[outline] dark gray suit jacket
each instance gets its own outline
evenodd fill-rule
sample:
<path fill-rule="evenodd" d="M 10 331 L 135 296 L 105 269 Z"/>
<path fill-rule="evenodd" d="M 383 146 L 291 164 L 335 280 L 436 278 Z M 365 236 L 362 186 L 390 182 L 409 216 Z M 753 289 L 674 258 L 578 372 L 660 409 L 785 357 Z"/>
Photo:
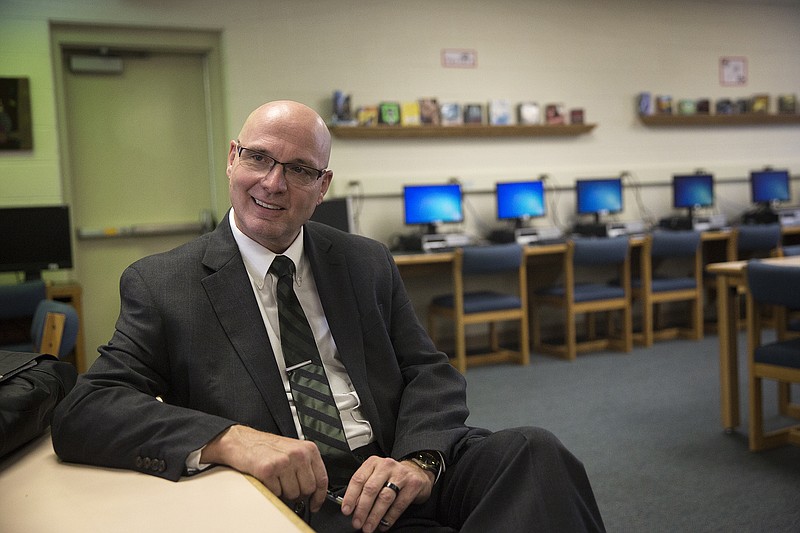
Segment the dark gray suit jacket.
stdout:
<path fill-rule="evenodd" d="M 145 258 L 128 267 L 121 277 L 121 310 L 114 335 L 88 373 L 79 377 L 76 387 L 58 407 L 52 424 L 53 446 L 63 460 L 138 470 L 174 480 L 183 475 L 186 457 L 235 422 L 280 435 L 296 437 L 295 428 L 271 346 L 240 254 L 226 217 L 214 231 L 172 251 Z M 468 433 L 465 381 L 434 346 L 416 316 L 390 252 L 380 243 L 309 221 L 306 227 L 304 244 L 335 343 L 362 403 L 362 409 L 384 454 L 397 458 L 421 449 L 441 450 L 450 462 Z"/>

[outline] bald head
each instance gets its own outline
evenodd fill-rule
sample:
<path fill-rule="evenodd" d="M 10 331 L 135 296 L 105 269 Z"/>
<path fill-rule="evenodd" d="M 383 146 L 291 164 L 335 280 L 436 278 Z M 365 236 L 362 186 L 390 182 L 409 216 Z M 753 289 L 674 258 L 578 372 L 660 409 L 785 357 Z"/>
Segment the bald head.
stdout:
<path fill-rule="evenodd" d="M 263 132 L 269 132 L 280 136 L 284 141 L 295 145 L 313 149 L 317 154 L 319 161 L 315 162 L 316 168 L 326 168 L 329 162 L 331 147 L 331 135 L 323 119 L 311 108 L 301 103 L 288 100 L 280 100 L 263 104 L 252 112 L 246 120 L 239 135 L 239 139 L 257 137 Z"/>

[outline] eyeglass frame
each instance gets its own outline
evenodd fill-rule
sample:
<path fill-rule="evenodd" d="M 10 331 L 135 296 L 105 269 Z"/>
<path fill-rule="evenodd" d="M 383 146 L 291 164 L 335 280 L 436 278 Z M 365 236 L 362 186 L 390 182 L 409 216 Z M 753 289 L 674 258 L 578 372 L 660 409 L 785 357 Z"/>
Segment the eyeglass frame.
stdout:
<path fill-rule="evenodd" d="M 284 176 L 286 176 L 286 165 L 293 165 L 316 172 L 317 176 L 314 180 L 307 183 L 303 183 L 303 185 L 309 185 L 320 179 L 329 169 L 319 169 L 298 163 L 286 162 L 282 162 L 264 152 L 243 146 L 237 138 L 236 143 L 236 151 L 239 158 L 241 161 L 241 156 L 242 150 L 247 150 L 250 152 L 257 154 L 273 161 L 274 163 L 270 168 L 268 172 L 272 170 L 277 165 L 281 165 L 284 172 Z"/>

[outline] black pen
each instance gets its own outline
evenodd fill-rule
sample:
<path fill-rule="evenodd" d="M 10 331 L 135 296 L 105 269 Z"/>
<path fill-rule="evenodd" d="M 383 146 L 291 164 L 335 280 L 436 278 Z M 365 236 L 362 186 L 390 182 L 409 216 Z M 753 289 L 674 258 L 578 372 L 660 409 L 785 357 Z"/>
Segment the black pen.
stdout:
<path fill-rule="evenodd" d="M 340 506 L 342 505 L 343 501 L 343 497 L 335 495 L 329 491 L 326 493 L 326 498 L 330 501 Z M 386 520 L 382 519 L 380 521 L 380 525 L 387 527 L 390 525 Z"/>

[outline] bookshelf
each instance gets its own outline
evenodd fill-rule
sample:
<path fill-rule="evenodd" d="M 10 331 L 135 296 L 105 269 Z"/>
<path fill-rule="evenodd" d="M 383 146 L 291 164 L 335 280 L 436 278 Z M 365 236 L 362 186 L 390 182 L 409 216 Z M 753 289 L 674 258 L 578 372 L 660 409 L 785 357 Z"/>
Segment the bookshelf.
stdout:
<path fill-rule="evenodd" d="M 331 133 L 338 138 L 347 139 L 381 139 L 426 138 L 513 137 L 566 137 L 587 134 L 595 128 L 597 124 L 586 124 L 574 125 L 511 125 L 505 126 L 483 125 L 433 126 L 416 126 L 412 127 L 394 126 L 330 126 Z"/>
<path fill-rule="evenodd" d="M 645 126 L 652 127 L 695 126 L 738 126 L 761 125 L 800 125 L 800 114 L 741 114 L 737 115 L 639 115 L 640 120 Z"/>

